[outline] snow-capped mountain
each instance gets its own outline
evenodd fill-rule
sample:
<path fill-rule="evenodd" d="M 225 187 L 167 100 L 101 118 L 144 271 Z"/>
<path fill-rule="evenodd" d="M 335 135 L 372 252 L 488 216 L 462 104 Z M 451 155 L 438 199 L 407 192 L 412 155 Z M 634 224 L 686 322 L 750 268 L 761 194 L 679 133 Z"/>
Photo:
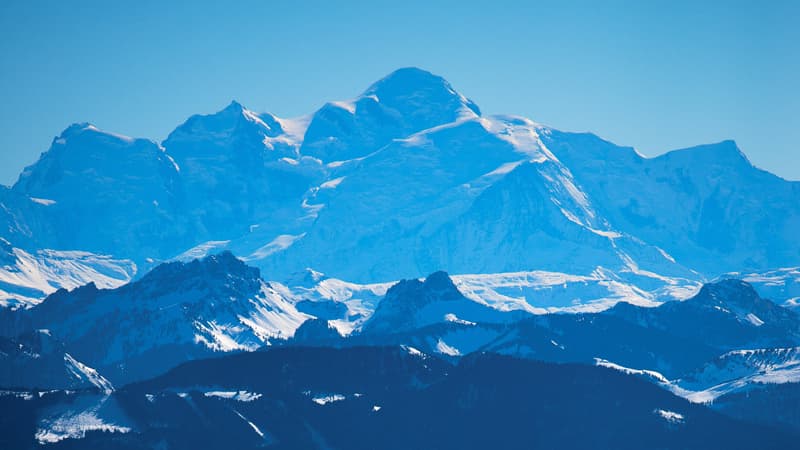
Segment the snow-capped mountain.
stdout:
<path fill-rule="evenodd" d="M 311 156 L 326 162 L 347 161 L 366 156 L 396 139 L 408 137 L 418 132 L 461 120 L 481 116 L 477 105 L 454 90 L 450 84 L 442 78 L 416 68 L 404 68 L 396 71 L 369 87 L 365 92 L 355 99 L 328 103 L 315 113 L 310 121 L 300 150 L 301 154 Z"/>
<path fill-rule="evenodd" d="M 666 301 L 683 300 L 693 296 L 700 288 L 700 283 L 680 278 L 656 280 L 649 279 L 644 284 L 642 277 L 628 273 L 618 274 L 606 269 L 598 269 L 589 275 L 580 276 L 557 272 L 539 271 L 487 274 L 451 275 L 451 279 L 460 294 L 483 307 L 488 306 L 492 309 L 505 312 L 514 311 L 532 314 L 543 314 L 563 312 L 598 312 L 609 308 L 619 302 L 648 307 L 657 306 Z M 336 279 L 310 269 L 291 275 L 284 283 L 271 282 L 272 286 L 294 302 L 298 310 L 329 322 L 343 337 L 360 329 L 372 315 L 387 292 L 396 282 L 359 284 Z"/>
<path fill-rule="evenodd" d="M 357 282 L 386 281 L 443 269 L 451 273 L 492 273 L 534 268 L 558 271 L 564 258 L 572 261 L 571 271 L 587 275 L 601 266 L 644 273 L 648 270 L 671 276 L 693 277 L 693 273 L 669 260 L 663 252 L 615 232 L 590 205 L 587 195 L 576 186 L 567 169 L 538 141 L 533 124 L 506 119 L 484 118 L 474 116 L 419 132 L 407 138 L 395 140 L 365 156 L 346 163 L 334 162 L 330 181 L 322 184 L 303 201 L 315 218 L 310 228 L 282 229 L 279 235 L 292 236 L 286 246 L 263 257 L 256 255 L 250 260 L 278 279 L 288 275 L 287 269 L 310 267 L 341 279 Z M 242 254 L 234 241 L 230 247 Z"/>
<path fill-rule="evenodd" d="M 431 274 L 422 281 L 414 279 L 400 281 L 389 289 L 373 314 L 353 338 L 355 343 L 367 343 L 373 345 L 407 345 L 429 353 L 435 353 L 453 357 L 458 357 L 474 352 L 496 337 L 507 324 L 528 316 L 530 312 L 519 310 L 501 310 L 483 302 L 469 299 L 462 294 L 445 272 L 440 271 Z"/>
<path fill-rule="evenodd" d="M 593 363 L 645 380 L 692 402 L 702 404 L 736 418 L 798 431 L 797 401 L 800 397 L 800 364 L 798 357 L 800 318 L 795 312 L 758 296 L 751 285 L 737 280 L 724 280 L 704 286 L 697 295 L 685 301 L 669 302 L 654 308 L 620 303 L 607 311 L 591 314 L 553 314 L 536 316 L 510 324 L 498 337 L 482 347 L 482 351 L 555 362 Z"/>
<path fill-rule="evenodd" d="M 300 160 L 297 149 L 302 139 L 290 134 L 294 123 L 266 114 L 258 115 L 233 101 L 228 107 L 215 114 L 193 116 L 173 131 L 162 144 L 166 153 L 172 157 L 180 171 L 181 211 L 199 229 L 201 234 L 218 240 L 236 238 L 248 233 L 254 224 L 297 217 L 304 193 L 322 179 L 320 163 L 307 158 Z M 287 218 L 281 218 L 282 209 L 288 209 Z"/>
<path fill-rule="evenodd" d="M 259 270 L 247 266 L 227 251 L 201 260 L 162 264 L 139 280 L 115 289 L 98 289 L 93 283 L 70 291 L 59 290 L 33 308 L 17 312 L 16 322 L 23 322 L 28 329 L 46 329 L 56 338 L 64 342 L 66 351 L 116 384 L 155 375 L 186 360 L 226 351 L 252 351 L 275 340 L 287 340 L 308 316 L 300 312 L 278 292 L 260 278 Z"/>
<path fill-rule="evenodd" d="M 487 116 L 443 78 L 420 69 L 405 68 L 388 75 L 351 100 L 330 102 L 306 118 L 286 119 L 267 113 L 256 113 L 235 102 L 215 114 L 192 116 L 160 144 L 102 131 L 89 124 L 76 124 L 63 131 L 36 163 L 26 168 L 13 188 L 0 191 L 0 221 L 7 241 L 31 254 L 47 249 L 93 252 L 136 263 L 142 274 L 161 260 L 194 258 L 228 249 L 261 269 L 268 279 L 284 280 L 307 267 L 352 284 L 384 283 L 443 270 L 455 275 L 546 271 L 591 279 L 606 271 L 622 279 L 629 293 L 646 301 L 660 301 L 639 291 L 667 293 L 667 297 L 687 297 L 685 288 L 728 271 L 762 271 L 793 265 L 800 249 L 791 232 L 800 221 L 797 183 L 786 181 L 753 167 L 731 141 L 647 157 L 589 134 L 563 132 L 514 115 Z"/>
<path fill-rule="evenodd" d="M 347 284 L 310 270 L 293 277 L 294 289 L 261 281 L 259 271 L 225 252 L 196 261 L 164 263 L 137 281 L 116 289 L 98 290 L 91 285 L 70 291 L 60 290 L 32 309 L 14 311 L 16 327 L 20 322 L 45 342 L 57 342 L 46 349 L 43 344 L 18 346 L 17 341 L 4 339 L 10 378 L 37 384 L 18 384 L 0 402 L 27 401 L 20 408 L 36 408 L 38 443 L 77 439 L 90 448 L 100 430 L 138 440 L 143 427 L 172 420 L 158 413 L 190 398 L 216 402 L 231 401 L 238 406 L 252 402 L 267 407 L 277 394 L 258 383 L 284 383 L 313 408 L 364 398 L 382 409 L 392 405 L 365 384 L 355 389 L 355 373 L 362 370 L 378 392 L 385 392 L 383 381 L 373 379 L 369 367 L 385 370 L 397 353 L 380 356 L 380 365 L 356 359 L 341 379 L 332 373 L 334 352 L 316 363 L 313 354 L 333 350 L 296 348 L 304 344 L 342 348 L 349 352 L 383 352 L 363 348 L 400 345 L 407 357 L 418 358 L 427 372 L 441 364 L 427 355 L 459 362 L 459 369 L 442 369 L 441 377 L 467 376 L 463 381 L 473 387 L 480 377 L 470 369 L 477 359 L 496 360 L 489 352 L 510 355 L 538 366 L 531 359 L 560 363 L 598 364 L 645 380 L 618 379 L 624 392 L 636 383 L 654 383 L 653 389 L 701 403 L 754 388 L 768 378 L 772 384 L 796 380 L 796 349 L 745 351 L 725 351 L 732 346 L 776 342 L 799 342 L 797 314 L 760 298 L 748 284 L 730 279 L 705 286 L 690 300 L 667 302 L 657 307 L 622 304 L 601 313 L 539 314 L 524 308 L 508 308 L 508 302 L 486 302 L 463 295 L 448 274 L 438 271 L 421 280 L 403 280 L 390 287 Z M 156 376 L 185 361 L 241 350 L 254 350 L 265 344 L 284 352 L 265 351 L 270 359 L 298 352 L 288 361 L 279 364 L 281 376 L 274 377 L 241 360 L 213 359 L 196 366 L 179 367 L 155 382 L 134 388 L 140 398 L 133 403 L 129 389 L 118 395 L 111 391 L 127 382 Z M 705 412 L 664 396 L 663 405 L 648 412 L 672 427 Z M 240 412 L 257 436 L 274 436 L 253 413 Z M 366 318 L 347 321 L 349 312 L 375 301 L 376 306 Z M 36 389 L 88 388 L 93 394 L 39 393 Z M 679 306 L 690 324 L 704 322 L 709 329 L 682 327 L 674 308 Z M 240 362 L 246 365 L 240 376 L 252 381 L 229 384 L 225 374 L 237 373 Z M 501 361 L 483 366 L 489 373 L 505 368 Z M 305 368 L 293 375 L 287 373 L 287 364 L 300 364 Z M 339 327 L 361 320 L 363 324 L 340 334 Z M 27 371 L 40 370 L 45 379 L 29 378 Z M 708 339 L 709 331 L 724 331 L 717 340 Z M 183 386 L 170 384 L 186 375 Z M 427 387 L 415 379 L 414 390 Z M 591 371 L 592 381 L 605 375 Z M 184 433 L 183 425 L 175 424 L 175 432 Z M 313 365 L 328 367 L 322 379 L 322 372 Z M 269 393 L 268 404 L 259 400 Z M 763 324 L 749 317 L 757 314 Z M 386 293 L 377 300 L 368 297 Z"/>
<path fill-rule="evenodd" d="M 563 133 L 552 129 L 542 137 L 547 146 L 571 171 L 580 185 L 591 194 L 593 203 L 614 226 L 666 251 L 678 261 L 703 273 L 711 275 L 729 271 L 758 270 L 795 266 L 798 255 L 798 240 L 791 238 L 800 223 L 799 183 L 787 181 L 753 166 L 732 140 L 668 152 L 655 158 L 644 158 L 633 149 L 614 145 L 590 134 Z"/>
<path fill-rule="evenodd" d="M 654 370 L 674 379 L 681 377 L 725 353 L 735 349 L 775 346 L 791 346 L 800 344 L 800 317 L 794 312 L 759 297 L 749 284 L 735 280 L 726 280 L 706 285 L 691 299 L 639 306 L 624 302 L 606 311 L 571 314 L 547 314 L 532 308 L 500 301 L 485 301 L 480 297 L 468 298 L 459 290 L 458 282 L 443 272 L 437 272 L 422 280 L 403 280 L 392 286 L 363 323 L 363 315 L 351 323 L 353 332 L 331 332 L 341 327 L 350 311 L 346 300 L 315 299 L 316 310 L 305 310 L 319 319 L 308 324 L 293 343 L 309 345 L 408 345 L 426 352 L 458 357 L 479 350 L 550 361 L 591 363 L 598 358 L 632 368 Z"/>
<path fill-rule="evenodd" d="M 160 250 L 175 251 L 192 243 L 187 238 L 187 224 L 182 223 L 176 212 L 180 196 L 178 168 L 170 156 L 154 142 L 101 131 L 89 123 L 73 124 L 54 139 L 49 150 L 41 155 L 38 161 L 24 170 L 12 190 L 36 200 L 44 206 L 41 219 L 50 223 L 50 234 L 43 236 L 33 236 L 45 247 L 69 250 L 82 250 L 105 254 L 130 255 L 134 261 L 139 262 L 143 254 L 157 255 Z"/>
<path fill-rule="evenodd" d="M 789 347 L 800 343 L 800 317 L 796 312 L 782 307 L 758 295 L 751 285 L 739 280 L 730 279 L 704 285 L 697 295 L 690 299 L 682 302 L 668 302 L 657 308 L 638 308 L 621 302 L 611 309 L 607 313 L 647 327 L 667 331 L 677 336 L 690 337 L 721 349 L 732 350 L 744 348 Z"/>
<path fill-rule="evenodd" d="M 389 289 L 372 316 L 361 329 L 364 334 L 380 334 L 403 333 L 439 323 L 451 322 L 461 324 L 473 324 L 477 321 L 485 323 L 502 323 L 514 320 L 515 315 L 494 309 L 487 305 L 468 299 L 461 294 L 448 275 L 440 271 L 429 275 L 423 282 L 415 279 L 401 281 Z"/>
<path fill-rule="evenodd" d="M 0 448 L 48 444 L 83 438 L 84 448 L 174 446 L 192 448 L 218 442 L 241 447 L 310 448 L 420 448 L 444 436 L 429 424 L 462 429 L 449 443 L 480 443 L 487 425 L 530 437 L 529 424 L 577 421 L 610 448 L 640 448 L 668 442 L 682 448 L 703 447 L 710 435 L 732 447 L 750 448 L 765 442 L 761 428 L 726 418 L 673 394 L 747 420 L 783 427 L 768 443 L 786 443 L 782 432 L 794 429 L 791 401 L 771 410 L 762 405 L 784 394 L 798 399 L 800 322 L 797 310 L 800 213 L 800 183 L 786 181 L 754 167 L 732 141 L 674 151 L 651 159 L 590 134 L 563 132 L 522 117 L 485 114 L 443 78 L 418 68 L 396 70 L 351 100 L 329 102 L 308 116 L 290 119 L 252 111 L 235 101 L 216 113 L 191 116 L 160 143 L 104 131 L 85 123 L 69 126 L 13 186 L 0 189 L 0 405 L 23 413 L 0 420 L 0 431 L 16 424 L 31 430 L 23 445 L 9 444 L 0 432 Z M 530 441 L 546 447 L 567 441 L 584 448 L 583 435 L 551 437 L 546 426 Z M 416 432 L 388 442 L 381 432 L 409 419 Z M 644 427 L 639 440 L 619 440 L 618 424 Z M 596 426 L 592 414 L 611 414 L 615 420 Z"/>

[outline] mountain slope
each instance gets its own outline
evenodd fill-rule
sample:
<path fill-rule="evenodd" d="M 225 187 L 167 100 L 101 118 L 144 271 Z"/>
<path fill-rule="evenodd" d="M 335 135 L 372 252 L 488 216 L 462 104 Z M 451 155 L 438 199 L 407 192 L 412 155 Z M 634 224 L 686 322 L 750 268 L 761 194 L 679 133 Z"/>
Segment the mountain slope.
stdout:
<path fill-rule="evenodd" d="M 60 289 L 72 289 L 91 282 L 102 288 L 112 288 L 120 286 L 131 280 L 137 271 L 137 267 L 133 262 L 125 260 L 116 260 L 110 257 L 92 254 L 87 252 L 71 251 L 39 250 L 34 255 L 14 246 L 4 239 L 0 237 L 0 305 L 13 308 L 26 307 L 39 303 L 40 299 Z"/>
<path fill-rule="evenodd" d="M 691 396 L 698 401 L 714 401 L 719 397 L 738 392 L 746 392 L 757 388 L 761 385 L 796 383 L 800 383 L 800 347 L 776 348 L 745 350 L 737 350 L 725 353 L 696 371 L 682 378 L 679 382 L 682 387 L 701 391 Z"/>
<path fill-rule="evenodd" d="M 326 162 L 343 161 L 365 156 L 397 138 L 403 138 L 423 130 L 450 123 L 464 118 L 480 116 L 480 110 L 475 104 L 457 92 L 443 78 L 420 69 L 410 67 L 397 70 L 374 84 L 354 100 L 327 103 L 312 116 L 299 153 L 317 158 Z"/>
<path fill-rule="evenodd" d="M 744 348 L 786 347 L 795 346 L 800 340 L 800 317 L 794 312 L 761 298 L 749 284 L 738 280 L 730 279 L 704 285 L 697 295 L 690 299 L 680 302 L 670 302 L 653 309 L 644 309 L 621 303 L 608 311 L 608 313 L 643 326 L 666 331 L 675 335 L 695 339 L 724 350 L 734 350 Z"/>
<path fill-rule="evenodd" d="M 596 206 L 614 226 L 662 248 L 687 265 L 712 276 L 731 271 L 794 266 L 800 255 L 800 246 L 790 237 L 800 224 L 800 183 L 787 181 L 753 166 L 732 140 L 668 152 L 655 158 L 645 158 L 630 148 L 620 147 L 589 134 L 580 134 L 549 130 L 542 138 L 554 154 L 569 167 L 580 184 L 593 195 Z"/>
<path fill-rule="evenodd" d="M 658 249 L 614 231 L 592 207 L 590 196 L 576 185 L 569 172 L 538 139 L 536 124 L 517 118 L 488 118 L 468 117 L 452 123 L 425 130 L 404 139 L 398 139 L 364 157 L 334 166 L 330 176 L 336 182 L 321 186 L 304 201 L 316 219 L 286 247 L 251 261 L 275 277 L 284 277 L 301 267 L 311 267 L 333 276 L 355 282 L 385 281 L 442 269 L 455 273 L 485 273 L 512 271 L 533 267 L 554 270 L 565 257 L 574 260 L 573 274 L 589 274 L 599 266 L 630 271 L 651 271 L 673 276 L 696 276 Z"/>
<path fill-rule="evenodd" d="M 303 195 L 321 175 L 321 165 L 305 160 L 303 164 L 297 163 L 299 139 L 293 138 L 283 129 L 282 120 L 268 114 L 258 115 L 233 101 L 228 107 L 214 114 L 192 116 L 169 135 L 162 145 L 180 168 L 180 178 L 183 195 L 182 209 L 189 219 L 197 222 L 204 235 L 219 240 L 237 237 L 250 231 L 251 225 L 276 219 L 281 208 L 298 209 Z"/>
<path fill-rule="evenodd" d="M 157 374 L 183 361 L 218 352 L 253 350 L 274 340 L 287 339 L 308 316 L 299 312 L 277 292 L 261 279 L 258 270 L 247 266 L 231 254 L 226 252 L 199 261 L 162 264 L 139 280 L 116 289 L 99 290 L 92 284 L 70 291 L 60 290 L 35 307 L 19 313 L 31 329 L 47 329 L 57 338 L 63 341 L 69 353 L 94 368 L 116 384 Z"/>
<path fill-rule="evenodd" d="M 785 268 L 748 273 L 736 272 L 723 275 L 723 277 L 734 278 L 740 278 L 753 286 L 758 292 L 760 296 L 770 299 L 781 304 L 782 306 L 793 309 L 800 307 L 800 267 Z"/>
<path fill-rule="evenodd" d="M 172 159 L 154 142 L 101 131 L 92 125 L 84 123 L 72 125 L 54 140 L 49 150 L 41 155 L 38 161 L 23 171 L 13 189 L 46 205 L 46 220 L 50 222 L 52 235 L 36 237 L 56 249 L 80 250 L 119 255 L 135 255 L 134 260 L 140 260 L 140 255 L 158 257 L 164 253 L 190 245 L 192 233 L 176 214 L 177 203 L 181 194 L 178 186 L 179 170 Z"/>
<path fill-rule="evenodd" d="M 228 446 L 239 448 L 388 448 L 521 448 L 680 449 L 708 448 L 709 441 L 723 448 L 786 448 L 796 439 L 795 435 L 730 419 L 701 406 L 694 405 L 644 381 L 603 368 L 575 365 L 556 365 L 489 355 L 474 355 L 453 367 L 433 357 L 396 348 L 360 348 L 342 349 L 286 348 L 191 362 L 153 380 L 127 387 L 111 396 L 129 421 L 98 416 L 115 427 L 116 433 L 86 432 L 84 439 L 63 441 L 87 449 L 120 446 L 127 448 L 147 448 L 159 443 L 176 449 Z M 37 422 L 31 426 L 44 436 L 53 422 Z M 123 430 L 120 423 L 132 424 Z"/>
<path fill-rule="evenodd" d="M 503 312 L 467 298 L 462 295 L 445 272 L 436 272 L 427 276 L 423 282 L 416 280 L 403 280 L 389 289 L 371 317 L 362 328 L 362 334 L 384 334 L 409 332 L 432 324 L 450 322 L 465 322 L 502 323 L 514 320 L 515 315 Z"/>
<path fill-rule="evenodd" d="M 0 386 L 7 388 L 30 390 L 85 390 L 109 392 L 113 390 L 111 383 L 93 369 L 80 362 L 66 352 L 63 344 L 52 337 L 50 331 L 42 329 L 22 335 L 15 339 L 0 337 Z"/>

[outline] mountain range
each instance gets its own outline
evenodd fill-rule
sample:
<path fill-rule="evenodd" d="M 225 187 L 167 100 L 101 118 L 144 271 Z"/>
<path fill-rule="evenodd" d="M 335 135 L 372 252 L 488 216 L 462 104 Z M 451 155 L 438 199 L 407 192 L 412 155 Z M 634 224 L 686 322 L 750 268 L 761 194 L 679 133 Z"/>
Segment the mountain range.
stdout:
<path fill-rule="evenodd" d="M 20 414 L 0 419 L 0 447 L 129 448 L 220 446 L 290 448 L 587 448 L 700 448 L 713 435 L 719 448 L 784 448 L 800 436 L 800 414 L 791 399 L 800 398 L 800 268 L 800 185 L 754 167 L 732 140 L 672 151 L 652 159 L 588 133 L 563 132 L 518 116 L 488 115 L 441 77 L 417 68 L 404 68 L 378 81 L 352 100 L 330 102 L 308 116 L 290 119 L 252 111 L 235 101 L 217 113 L 191 116 L 161 143 L 104 131 L 86 122 L 68 126 L 11 187 L 0 187 L 0 403 Z M 564 432 L 567 421 L 585 433 Z M 404 420 L 416 432 L 403 433 Z"/>
<path fill-rule="evenodd" d="M 536 270 L 590 277 L 598 268 L 662 301 L 685 289 L 728 272 L 762 272 L 795 265 L 800 247 L 792 232 L 800 225 L 800 186 L 753 167 L 732 141 L 669 152 L 657 158 L 645 158 L 631 148 L 617 146 L 590 134 L 562 132 L 518 116 L 488 116 L 441 77 L 414 67 L 395 71 L 352 100 L 330 102 L 311 115 L 292 120 L 252 112 L 235 101 L 216 114 L 191 116 L 161 143 L 102 131 L 87 123 L 70 125 L 12 187 L 1 190 L 3 236 L 8 247 L 36 255 L 42 251 L 82 251 L 111 256 L 117 285 L 129 280 L 133 261 L 139 276 L 163 260 L 197 257 L 228 248 L 279 282 L 309 268 L 339 279 L 360 283 L 388 282 L 441 270 L 456 274 L 511 273 Z M 30 280 L 15 280 L 13 268 L 23 271 L 21 262 L 2 271 L 6 304 L 29 305 L 49 294 Z M 50 286 L 62 283 L 59 276 L 40 274 Z"/>
<path fill-rule="evenodd" d="M 221 447 L 293 449 L 300 448 L 425 448 L 436 449 L 463 448 L 614 448 L 618 449 L 661 448 L 709 449 L 788 448 L 796 441 L 796 435 L 731 418 L 679 398 L 643 380 L 633 378 L 607 368 L 566 364 L 555 365 L 488 354 L 470 356 L 455 365 L 398 347 L 356 347 L 345 349 L 292 347 L 191 362 L 150 381 L 129 386 L 100 401 L 95 398 L 84 412 L 69 416 L 52 393 L 26 401 L 11 397 L 0 397 L 3 407 L 16 407 L 21 413 L 0 424 L 4 436 L 11 425 L 36 432 L 15 442 L 19 447 L 41 443 L 58 447 L 143 449 L 157 446 L 180 449 Z M 37 410 L 45 410 L 46 430 L 25 420 Z M 69 428 L 68 423 L 84 425 L 84 429 Z M 73 439 L 80 431 L 82 439 Z M 72 398 L 73 406 L 81 400 Z"/>

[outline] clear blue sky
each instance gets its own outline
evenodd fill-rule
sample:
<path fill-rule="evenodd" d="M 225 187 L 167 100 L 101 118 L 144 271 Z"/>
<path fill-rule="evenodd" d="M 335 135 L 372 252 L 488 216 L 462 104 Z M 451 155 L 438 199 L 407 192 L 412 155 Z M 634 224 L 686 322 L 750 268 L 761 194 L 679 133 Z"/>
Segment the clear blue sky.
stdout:
<path fill-rule="evenodd" d="M 249 108 L 288 117 L 309 113 L 326 101 L 354 97 L 374 81 L 400 66 L 420 66 L 443 76 L 487 113 L 513 113 L 565 130 L 592 131 L 619 144 L 630 145 L 647 155 L 698 144 L 734 138 L 755 164 L 790 179 L 800 180 L 800 2 L 675 1 L 509 2 L 498 1 L 354 2 L 250 2 L 186 1 L 166 6 L 156 1 L 109 2 L 2 0 L 0 4 L 0 183 L 12 184 L 22 167 L 33 162 L 59 132 L 72 122 L 89 121 L 106 130 L 160 140 L 191 114 L 214 112 L 235 98 Z"/>

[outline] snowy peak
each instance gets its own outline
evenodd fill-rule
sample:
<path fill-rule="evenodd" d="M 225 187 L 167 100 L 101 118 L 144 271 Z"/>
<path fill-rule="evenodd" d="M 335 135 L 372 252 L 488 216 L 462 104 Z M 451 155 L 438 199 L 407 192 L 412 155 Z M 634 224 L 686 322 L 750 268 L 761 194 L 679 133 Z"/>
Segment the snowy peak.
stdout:
<path fill-rule="evenodd" d="M 99 290 L 92 284 L 70 291 L 60 290 L 35 307 L 24 312 L 32 328 L 45 328 L 62 340 L 71 355 L 101 372 L 116 383 L 147 377 L 187 360 L 222 351 L 252 351 L 275 340 L 290 339 L 295 331 L 309 316 L 300 312 L 276 290 L 260 279 L 258 269 L 250 268 L 227 251 L 188 263 L 177 262 L 162 264 L 141 279 L 116 289 Z"/>
<path fill-rule="evenodd" d="M 70 127 L 54 140 L 49 150 L 41 155 L 38 161 L 24 170 L 12 190 L 28 199 L 27 204 L 37 206 L 35 211 L 23 205 L 11 214 L 16 228 L 26 227 L 39 233 L 32 238 L 39 244 L 32 249 L 48 248 L 86 251 L 105 254 L 136 255 L 133 259 L 139 262 L 143 260 L 142 255 L 162 257 L 161 252 L 168 253 L 186 245 L 186 241 L 192 238 L 190 230 L 175 223 L 176 195 L 179 173 L 174 161 L 153 141 L 133 138 L 103 131 L 89 124 L 78 124 Z"/>
<path fill-rule="evenodd" d="M 407 280 L 402 280 L 390 288 L 381 304 L 388 303 L 403 303 L 407 305 L 412 305 L 417 308 L 421 308 L 426 304 L 436 301 L 447 301 L 458 300 L 464 298 L 446 272 L 442 271 L 438 271 L 431 274 L 423 281 L 415 279 Z"/>
<path fill-rule="evenodd" d="M 415 67 L 398 70 L 369 87 L 363 94 L 355 99 L 328 103 L 315 113 L 308 127 L 301 150 L 302 154 L 315 157 L 327 162 L 347 160 L 365 156 L 394 139 L 403 138 L 420 131 L 466 118 L 480 117 L 480 110 L 474 103 L 454 90 L 445 79 Z"/>
<path fill-rule="evenodd" d="M 424 281 L 416 280 L 403 280 L 391 287 L 378 305 L 374 313 L 362 328 L 362 334 L 385 334 L 414 332 L 430 325 L 439 324 L 460 327 L 465 326 L 470 327 L 478 323 L 504 323 L 520 316 L 496 310 L 482 302 L 470 300 L 460 292 L 447 273 L 440 271 L 430 274 Z"/>
<path fill-rule="evenodd" d="M 103 131 L 88 123 L 78 123 L 70 126 L 54 139 L 48 151 L 42 153 L 38 161 L 24 169 L 13 188 L 31 196 L 49 199 L 62 197 L 74 192 L 66 187 L 80 188 L 89 185 L 103 177 L 105 185 L 124 184 L 124 180 L 136 177 L 149 178 L 156 174 L 174 171 L 174 168 L 157 144 L 149 140 L 134 138 Z"/>
<path fill-rule="evenodd" d="M 80 122 L 78 123 L 74 123 L 67 127 L 58 137 L 54 138 L 53 144 L 58 144 L 65 145 L 70 138 L 103 139 L 104 138 L 114 141 L 115 140 L 120 140 L 128 142 L 132 142 L 136 140 L 146 140 L 144 139 L 137 139 L 122 135 L 102 130 L 98 128 L 93 124 L 88 122 Z"/>
<path fill-rule="evenodd" d="M 233 100 L 227 107 L 213 114 L 193 115 L 169 134 L 163 145 L 191 181 L 214 176 L 227 165 L 240 170 L 256 170 L 266 162 L 288 154 L 293 155 L 295 146 L 288 142 L 281 142 L 282 146 L 268 145 L 268 142 L 284 135 L 284 131 L 278 118 L 269 114 L 256 114 Z M 279 150 L 273 153 L 268 150 Z"/>
<path fill-rule="evenodd" d="M 280 119 L 268 114 L 256 114 L 233 101 L 228 107 L 214 114 L 193 116 L 172 132 L 162 145 L 180 168 L 180 196 L 182 211 L 188 215 L 191 223 L 198 226 L 198 231 L 213 241 L 229 240 L 246 232 L 250 225 L 274 218 L 274 209 L 282 207 L 297 208 L 310 183 L 308 174 L 301 173 L 303 169 L 295 167 L 299 142 L 296 136 L 285 133 Z M 193 246 L 204 242 L 196 239 Z M 284 121 L 292 125 L 293 121 Z"/>
<path fill-rule="evenodd" d="M 443 271 L 437 271 L 427 276 L 421 288 L 428 293 L 428 295 L 444 301 L 463 298 L 463 296 L 447 273 Z"/>
<path fill-rule="evenodd" d="M 247 109 L 236 101 L 232 101 L 227 107 L 215 113 L 203 115 L 193 115 L 173 131 L 164 142 L 164 146 L 171 151 L 178 151 L 184 150 L 180 144 L 185 144 L 196 142 L 211 141 L 218 145 L 225 144 L 227 140 L 241 138 L 252 137 L 259 141 L 266 137 L 274 137 L 284 133 L 279 123 L 272 115 L 262 115 L 268 120 L 265 120 L 259 115 Z M 182 156 L 178 154 L 174 156 Z"/>
<path fill-rule="evenodd" d="M 335 345 L 342 341 L 342 335 L 338 332 L 337 328 L 330 323 L 330 321 L 322 319 L 308 319 L 295 331 L 292 342 L 295 344 L 306 345 L 310 344 L 317 345 L 323 344 L 330 345 Z"/>
<path fill-rule="evenodd" d="M 399 69 L 373 84 L 363 93 L 362 97 L 375 96 L 380 103 L 401 113 L 413 116 L 418 116 L 421 120 L 424 115 L 429 115 L 428 119 L 434 119 L 432 114 L 449 114 L 453 113 L 480 116 L 481 112 L 477 105 L 453 89 L 449 82 L 442 77 L 421 69 L 413 67 Z"/>
<path fill-rule="evenodd" d="M 141 284 L 173 282 L 179 279 L 188 280 L 188 283 L 200 283 L 204 284 L 223 283 L 227 285 L 253 289 L 260 283 L 260 272 L 258 268 L 248 266 L 241 260 L 237 258 L 228 250 L 223 252 L 200 259 L 196 259 L 189 262 L 172 262 L 161 265 L 155 268 L 136 283 Z"/>
<path fill-rule="evenodd" d="M 99 131 L 94 125 L 88 122 L 81 122 L 77 123 L 74 123 L 68 126 L 58 137 L 54 138 L 54 143 L 64 143 L 60 140 L 65 140 L 69 138 L 80 134 L 81 133 L 86 132 Z"/>
<path fill-rule="evenodd" d="M 750 161 L 733 140 L 725 140 L 720 142 L 696 146 L 684 149 L 674 150 L 656 158 L 656 160 L 667 160 L 679 162 L 686 164 L 697 164 L 703 166 L 752 167 Z"/>

